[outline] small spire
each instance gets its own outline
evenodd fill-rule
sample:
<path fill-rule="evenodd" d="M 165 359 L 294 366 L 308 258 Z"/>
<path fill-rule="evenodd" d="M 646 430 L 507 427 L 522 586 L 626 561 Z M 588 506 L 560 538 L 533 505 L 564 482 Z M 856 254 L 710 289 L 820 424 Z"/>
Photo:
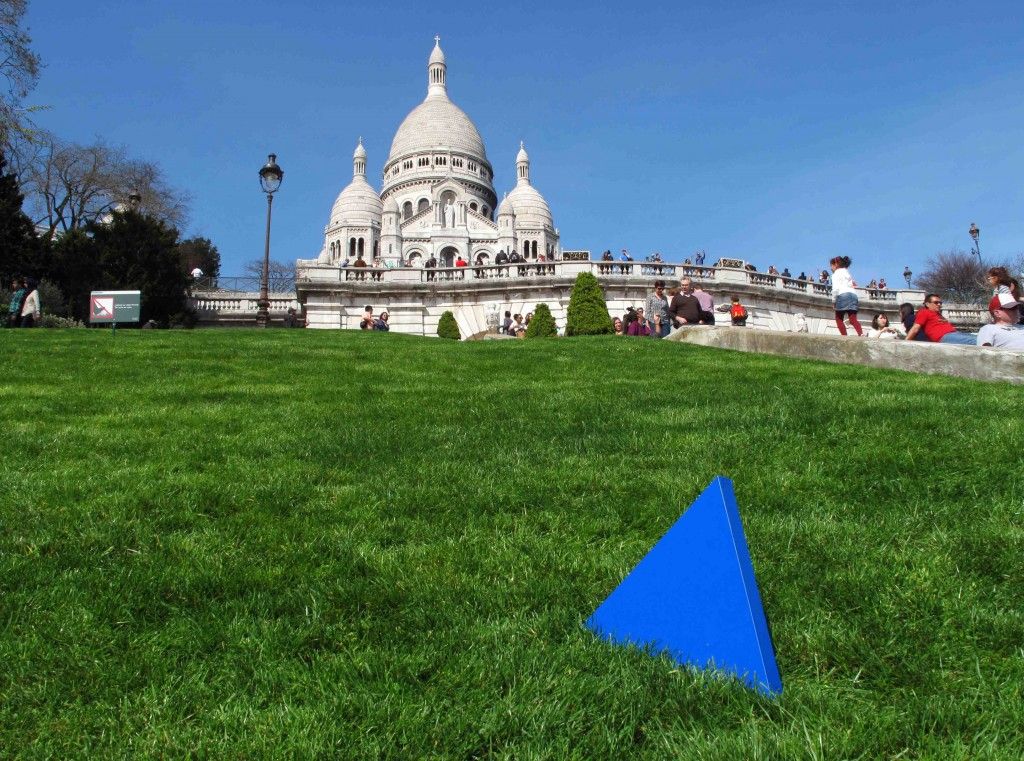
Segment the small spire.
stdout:
<path fill-rule="evenodd" d="M 353 176 L 365 176 L 366 157 L 367 155 L 360 136 L 358 143 L 353 155 Z"/>
<path fill-rule="evenodd" d="M 428 65 L 428 97 L 435 96 L 446 96 L 446 63 L 444 54 L 439 44 L 440 40 L 439 36 L 435 34 L 435 46 L 429 58 Z"/>

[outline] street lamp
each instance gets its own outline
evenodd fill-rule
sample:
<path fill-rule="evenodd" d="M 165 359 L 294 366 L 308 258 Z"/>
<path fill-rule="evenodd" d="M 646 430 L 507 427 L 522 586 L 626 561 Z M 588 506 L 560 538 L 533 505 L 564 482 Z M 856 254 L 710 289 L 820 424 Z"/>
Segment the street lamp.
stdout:
<path fill-rule="evenodd" d="M 127 197 L 129 209 L 133 211 L 137 211 L 141 203 L 142 199 L 141 195 L 138 190 L 133 188 L 129 193 Z"/>
<path fill-rule="evenodd" d="M 905 268 L 903 272 L 903 276 L 906 281 L 908 289 L 911 285 L 912 272 L 909 267 L 909 266 L 905 266 Z"/>
<path fill-rule="evenodd" d="M 268 204 L 266 229 L 265 246 L 257 314 L 256 318 L 258 327 L 265 328 L 269 322 L 269 296 L 268 292 L 271 213 L 273 195 L 279 188 L 283 179 L 283 170 L 276 164 L 276 154 L 269 154 L 267 163 L 259 170 L 259 175 L 261 188 L 266 195 Z"/>
<path fill-rule="evenodd" d="M 969 229 L 969 233 L 973 241 L 972 255 L 973 253 L 978 259 L 980 265 L 981 263 L 980 245 L 979 242 L 980 230 L 975 223 L 972 222 Z"/>

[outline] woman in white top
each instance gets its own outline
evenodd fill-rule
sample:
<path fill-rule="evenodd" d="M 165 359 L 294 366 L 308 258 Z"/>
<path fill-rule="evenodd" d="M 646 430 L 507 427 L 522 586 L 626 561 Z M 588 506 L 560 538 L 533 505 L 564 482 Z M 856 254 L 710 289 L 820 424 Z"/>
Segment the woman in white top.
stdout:
<path fill-rule="evenodd" d="M 41 317 L 41 305 L 36 281 L 32 279 L 26 279 L 24 283 L 27 294 L 24 300 L 21 312 L 21 327 L 31 328 L 38 323 Z"/>
<path fill-rule="evenodd" d="M 897 328 L 890 325 L 887 316 L 882 313 L 877 313 L 872 321 L 872 329 L 868 331 L 868 338 L 891 339 L 903 338 L 902 332 Z"/>
<path fill-rule="evenodd" d="M 846 336 L 845 318 L 849 319 L 858 336 L 864 335 L 857 317 L 859 302 L 855 288 L 855 284 L 848 270 L 851 259 L 845 256 L 836 256 L 830 262 L 832 273 L 832 291 L 834 302 L 836 324 L 841 335 Z"/>

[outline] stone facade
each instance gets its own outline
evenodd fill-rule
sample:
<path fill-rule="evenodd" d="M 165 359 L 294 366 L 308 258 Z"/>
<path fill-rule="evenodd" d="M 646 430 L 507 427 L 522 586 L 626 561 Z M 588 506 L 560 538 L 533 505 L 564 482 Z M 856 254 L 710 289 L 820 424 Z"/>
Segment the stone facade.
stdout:
<path fill-rule="evenodd" d="M 494 176 L 482 139 L 473 121 L 448 97 L 446 60 L 437 37 L 428 64 L 427 98 L 410 112 L 396 131 L 383 172 L 383 184 L 379 195 L 366 179 L 366 152 L 360 139 L 353 157 L 353 181 L 336 198 L 325 230 L 323 247 L 315 259 L 297 261 L 299 276 L 308 268 L 337 267 L 361 259 L 370 266 L 375 260 L 385 266 L 421 265 L 433 255 L 440 266 L 452 266 L 459 256 L 473 264 L 479 257 L 491 264 L 499 251 L 517 252 L 530 261 L 552 260 L 559 252 L 559 234 L 544 198 L 530 183 L 529 158 L 522 143 L 516 159 L 517 184 L 499 205 L 493 184 Z"/>

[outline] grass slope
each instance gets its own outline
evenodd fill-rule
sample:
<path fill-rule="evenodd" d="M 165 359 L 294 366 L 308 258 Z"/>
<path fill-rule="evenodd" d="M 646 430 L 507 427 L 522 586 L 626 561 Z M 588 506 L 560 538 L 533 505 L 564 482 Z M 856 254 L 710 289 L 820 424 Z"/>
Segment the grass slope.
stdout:
<path fill-rule="evenodd" d="M 1019 418 L 1024 388 L 747 355 L 663 342 L 606 338 L 465 344 L 361 332 L 256 331 L 0 331 L 3 438 L 0 475 L 0 755 L 25 757 L 260 756 L 575 758 L 1018 758 L 1024 755 L 1024 584 Z M 580 624 L 717 473 L 733 478 L 786 690 L 778 701 L 597 640 Z"/>

